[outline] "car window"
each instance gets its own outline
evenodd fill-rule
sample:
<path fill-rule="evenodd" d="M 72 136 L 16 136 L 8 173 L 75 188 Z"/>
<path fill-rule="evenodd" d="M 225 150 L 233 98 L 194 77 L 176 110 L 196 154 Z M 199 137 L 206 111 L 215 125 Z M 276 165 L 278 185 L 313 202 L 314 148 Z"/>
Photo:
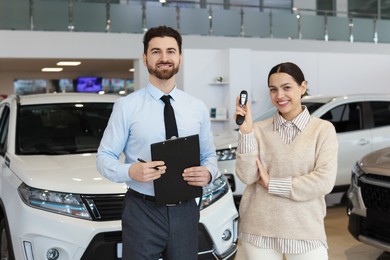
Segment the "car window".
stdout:
<path fill-rule="evenodd" d="M 302 104 L 306 106 L 310 114 L 311 114 L 319 108 L 325 104 L 326 103 L 312 102 L 303 102 Z"/>
<path fill-rule="evenodd" d="M 344 104 L 336 107 L 330 110 L 324 114 L 321 118 L 332 122 L 335 127 L 337 133 L 353 131 L 362 129 L 363 125 L 362 124 L 362 102 L 356 102 L 354 103 Z"/>
<path fill-rule="evenodd" d="M 16 152 L 23 155 L 30 154 L 52 154 L 50 155 L 90 152 L 96 152 L 111 113 L 113 104 L 109 103 L 72 103 L 70 104 L 59 104 L 37 105 L 21 106 L 19 112 L 18 117 L 16 147 Z"/>
<path fill-rule="evenodd" d="M 374 127 L 378 127 L 390 125 L 390 102 L 381 102 L 377 101 L 379 102 L 370 102 L 371 110 L 372 110 Z"/>
<path fill-rule="evenodd" d="M 3 154 L 6 152 L 6 144 L 8 132 L 9 114 L 9 109 L 7 106 L 3 105 L 0 109 L 1 118 L 0 119 L 0 153 Z"/>

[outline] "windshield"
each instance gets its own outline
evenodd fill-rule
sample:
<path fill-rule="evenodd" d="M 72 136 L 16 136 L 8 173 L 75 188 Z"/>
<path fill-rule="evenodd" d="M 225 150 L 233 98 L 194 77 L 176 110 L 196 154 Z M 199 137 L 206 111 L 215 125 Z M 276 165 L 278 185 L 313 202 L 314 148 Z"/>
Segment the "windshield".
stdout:
<path fill-rule="evenodd" d="M 325 104 L 326 103 L 312 102 L 302 102 L 302 105 L 306 106 L 310 114 L 311 114 L 319 108 Z M 277 108 L 273 107 L 272 108 L 266 111 L 258 117 L 253 121 L 256 122 L 264 120 L 271 117 L 275 114 Z"/>
<path fill-rule="evenodd" d="M 302 105 L 306 106 L 310 114 L 311 114 L 319 108 L 325 104 L 326 103 L 312 102 L 302 102 Z"/>
<path fill-rule="evenodd" d="M 37 105 L 21 106 L 19 111 L 16 135 L 16 153 L 21 155 L 42 154 L 48 154 L 52 155 L 63 154 L 84 153 L 86 152 L 93 153 L 97 152 L 98 147 L 112 110 L 113 103 L 67 103 L 65 104 L 53 104 Z"/>

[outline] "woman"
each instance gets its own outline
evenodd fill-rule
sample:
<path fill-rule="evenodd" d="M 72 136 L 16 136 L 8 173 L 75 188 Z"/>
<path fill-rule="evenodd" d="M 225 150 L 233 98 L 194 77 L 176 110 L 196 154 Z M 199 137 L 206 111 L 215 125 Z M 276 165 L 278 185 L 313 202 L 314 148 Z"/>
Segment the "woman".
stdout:
<path fill-rule="evenodd" d="M 334 185 L 337 169 L 337 160 L 338 144 L 335 129 L 330 122 L 310 116 L 306 107 L 301 105 L 301 99 L 307 89 L 307 83 L 301 70 L 298 66 L 289 62 L 276 65 L 268 74 L 268 84 L 270 98 L 277 111 L 273 117 L 253 124 L 249 101 L 245 107 L 239 106 L 239 100 L 237 96 L 235 116 L 240 115 L 245 116 L 245 121 L 239 128 L 236 168 L 237 175 L 247 186 L 243 194 L 240 204 L 240 238 L 247 259 L 282 260 L 284 256 L 287 260 L 323 260 L 328 259 L 324 219 L 326 212 L 325 195 L 331 191 Z"/>

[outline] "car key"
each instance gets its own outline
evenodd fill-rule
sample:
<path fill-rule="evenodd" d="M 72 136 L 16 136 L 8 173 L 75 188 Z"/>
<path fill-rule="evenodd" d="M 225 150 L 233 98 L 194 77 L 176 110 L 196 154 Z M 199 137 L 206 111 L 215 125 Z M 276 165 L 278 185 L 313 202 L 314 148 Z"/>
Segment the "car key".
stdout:
<path fill-rule="evenodd" d="M 248 100 L 248 94 L 246 90 L 242 90 L 240 94 L 240 98 L 239 103 L 240 107 L 244 108 L 245 107 Z M 238 115 L 237 115 L 236 119 L 236 123 L 237 125 L 241 125 L 244 122 L 245 118 L 244 116 Z"/>

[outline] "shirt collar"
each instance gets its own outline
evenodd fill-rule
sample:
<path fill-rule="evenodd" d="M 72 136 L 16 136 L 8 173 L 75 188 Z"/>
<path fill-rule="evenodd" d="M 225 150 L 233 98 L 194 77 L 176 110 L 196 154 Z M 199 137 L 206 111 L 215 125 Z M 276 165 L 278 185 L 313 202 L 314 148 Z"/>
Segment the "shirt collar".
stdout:
<path fill-rule="evenodd" d="M 290 122 L 300 130 L 298 131 L 303 131 L 304 127 L 306 126 L 310 119 L 310 114 L 306 106 L 302 106 L 303 110 L 300 114 L 291 121 L 288 121 L 283 118 L 279 113 L 278 111 L 274 114 L 273 119 L 273 125 L 274 131 L 276 131 L 284 124 Z"/>
<path fill-rule="evenodd" d="M 156 87 L 151 83 L 149 82 L 146 87 L 146 91 L 156 100 L 158 100 L 164 95 L 166 94 L 161 91 L 161 90 Z M 177 89 L 176 84 L 175 86 L 169 94 L 173 100 L 175 100 L 177 96 Z"/>

